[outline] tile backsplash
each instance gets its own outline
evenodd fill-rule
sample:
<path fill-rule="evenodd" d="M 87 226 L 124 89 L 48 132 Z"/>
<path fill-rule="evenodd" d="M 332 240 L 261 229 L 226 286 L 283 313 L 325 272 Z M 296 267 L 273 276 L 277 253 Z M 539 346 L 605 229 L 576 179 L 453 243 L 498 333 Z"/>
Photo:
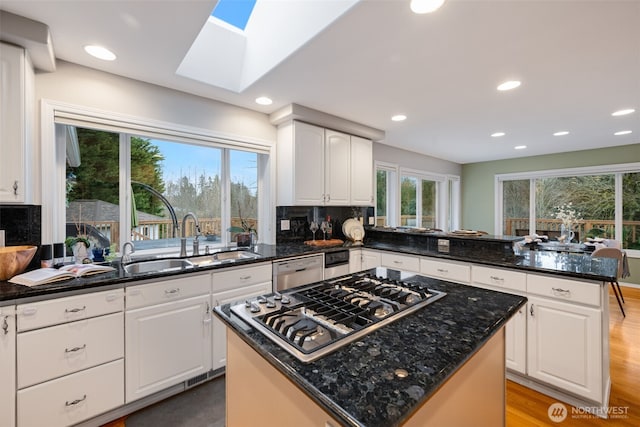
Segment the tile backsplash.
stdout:
<path fill-rule="evenodd" d="M 311 240 L 313 235 L 309 228 L 312 221 L 319 223 L 330 218 L 332 224 L 333 234 L 333 238 L 345 240 L 345 237 L 342 231 L 342 224 L 346 219 L 353 218 L 361 219 L 365 227 L 369 222 L 369 218 L 374 218 L 374 208 L 357 206 L 352 207 L 324 206 L 278 206 L 276 209 L 276 243 Z M 283 220 L 288 222 L 289 230 L 282 230 Z M 322 239 L 322 233 L 319 229 L 316 233 L 316 239 Z"/>
<path fill-rule="evenodd" d="M 5 246 L 26 245 L 35 245 L 39 247 L 41 244 L 41 206 L 37 205 L 7 204 L 0 204 L 0 229 L 5 231 Z M 30 264 L 28 269 L 38 268 L 40 264 L 39 252 L 37 252 Z"/>

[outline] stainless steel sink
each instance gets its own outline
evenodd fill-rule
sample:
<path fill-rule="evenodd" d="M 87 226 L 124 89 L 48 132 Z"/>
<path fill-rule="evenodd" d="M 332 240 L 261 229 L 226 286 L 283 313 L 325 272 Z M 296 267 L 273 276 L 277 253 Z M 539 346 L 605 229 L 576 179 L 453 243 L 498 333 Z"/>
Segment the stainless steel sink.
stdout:
<path fill-rule="evenodd" d="M 180 270 L 187 268 L 191 268 L 195 265 L 187 259 L 155 259 L 157 260 L 140 261 L 125 265 L 124 267 L 124 271 L 129 274 L 138 274 L 151 273 L 166 272 Z"/>
<path fill-rule="evenodd" d="M 232 263 L 237 261 L 261 258 L 261 255 L 249 251 L 239 250 L 235 250 L 231 251 L 225 251 L 212 254 L 193 257 L 187 259 L 196 266 L 201 267 L 212 265 L 218 265 L 224 263 Z"/>

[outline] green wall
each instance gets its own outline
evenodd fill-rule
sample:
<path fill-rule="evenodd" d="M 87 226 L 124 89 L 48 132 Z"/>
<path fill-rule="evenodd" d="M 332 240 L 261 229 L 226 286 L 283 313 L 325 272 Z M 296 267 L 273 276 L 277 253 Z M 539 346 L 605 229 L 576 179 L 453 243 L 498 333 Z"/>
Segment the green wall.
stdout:
<path fill-rule="evenodd" d="M 634 144 L 615 147 L 522 158 L 467 164 L 462 165 L 461 183 L 462 223 L 462 228 L 483 230 L 494 233 L 494 199 L 495 195 L 494 182 L 496 174 L 570 168 L 640 162 L 640 144 Z M 640 258 L 629 259 L 630 270 L 632 275 L 623 281 L 640 285 Z"/>

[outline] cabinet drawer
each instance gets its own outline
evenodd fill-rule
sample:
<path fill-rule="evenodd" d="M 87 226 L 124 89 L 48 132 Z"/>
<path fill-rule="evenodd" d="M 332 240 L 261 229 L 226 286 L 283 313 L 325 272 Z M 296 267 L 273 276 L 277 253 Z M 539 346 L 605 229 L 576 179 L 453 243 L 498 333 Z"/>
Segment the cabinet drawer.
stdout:
<path fill-rule="evenodd" d="M 122 359 L 18 391 L 17 396 L 17 427 L 37 427 L 42 426 L 53 427 L 73 425 L 124 404 L 124 363 Z"/>
<path fill-rule="evenodd" d="M 470 267 L 468 264 L 449 262 L 423 258 L 420 261 L 420 272 L 428 276 L 435 277 L 457 282 L 468 283 L 470 282 Z"/>
<path fill-rule="evenodd" d="M 124 357 L 124 312 L 59 325 L 18 334 L 17 341 L 17 369 L 18 388 L 22 388 L 118 359 Z"/>
<path fill-rule="evenodd" d="M 420 261 L 418 257 L 416 257 L 391 253 L 383 252 L 381 255 L 381 266 L 405 271 L 420 272 Z"/>
<path fill-rule="evenodd" d="M 601 284 L 597 283 L 588 283 L 552 277 L 527 274 L 527 292 L 564 301 L 600 306 L 601 302 Z"/>
<path fill-rule="evenodd" d="M 195 275 L 185 276 L 181 278 L 134 286 L 127 287 L 126 292 L 126 306 L 127 310 L 135 308 L 158 304 L 191 297 L 210 293 L 211 281 L 211 274 Z"/>
<path fill-rule="evenodd" d="M 507 270 L 473 265 L 471 270 L 473 283 L 488 285 L 499 288 L 521 292 L 526 292 L 526 273 L 524 273 Z"/>
<path fill-rule="evenodd" d="M 120 311 L 124 309 L 124 289 L 115 289 L 113 290 L 93 293 L 61 298 L 26 304 L 17 305 L 17 318 L 18 332 L 38 328 L 89 318 Z"/>
<path fill-rule="evenodd" d="M 269 281 L 272 282 L 272 266 L 270 262 L 264 264 L 242 267 L 232 268 L 214 272 L 213 277 L 213 293 L 217 292 L 261 283 Z"/>

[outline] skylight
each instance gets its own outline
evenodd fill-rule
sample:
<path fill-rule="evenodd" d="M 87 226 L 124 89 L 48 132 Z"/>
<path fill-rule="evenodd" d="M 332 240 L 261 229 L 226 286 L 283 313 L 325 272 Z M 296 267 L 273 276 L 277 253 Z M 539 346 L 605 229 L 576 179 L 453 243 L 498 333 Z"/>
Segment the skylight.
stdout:
<path fill-rule="evenodd" d="M 219 0 L 211 15 L 212 16 L 225 22 L 243 31 L 244 31 L 255 5 L 257 0 Z"/>

